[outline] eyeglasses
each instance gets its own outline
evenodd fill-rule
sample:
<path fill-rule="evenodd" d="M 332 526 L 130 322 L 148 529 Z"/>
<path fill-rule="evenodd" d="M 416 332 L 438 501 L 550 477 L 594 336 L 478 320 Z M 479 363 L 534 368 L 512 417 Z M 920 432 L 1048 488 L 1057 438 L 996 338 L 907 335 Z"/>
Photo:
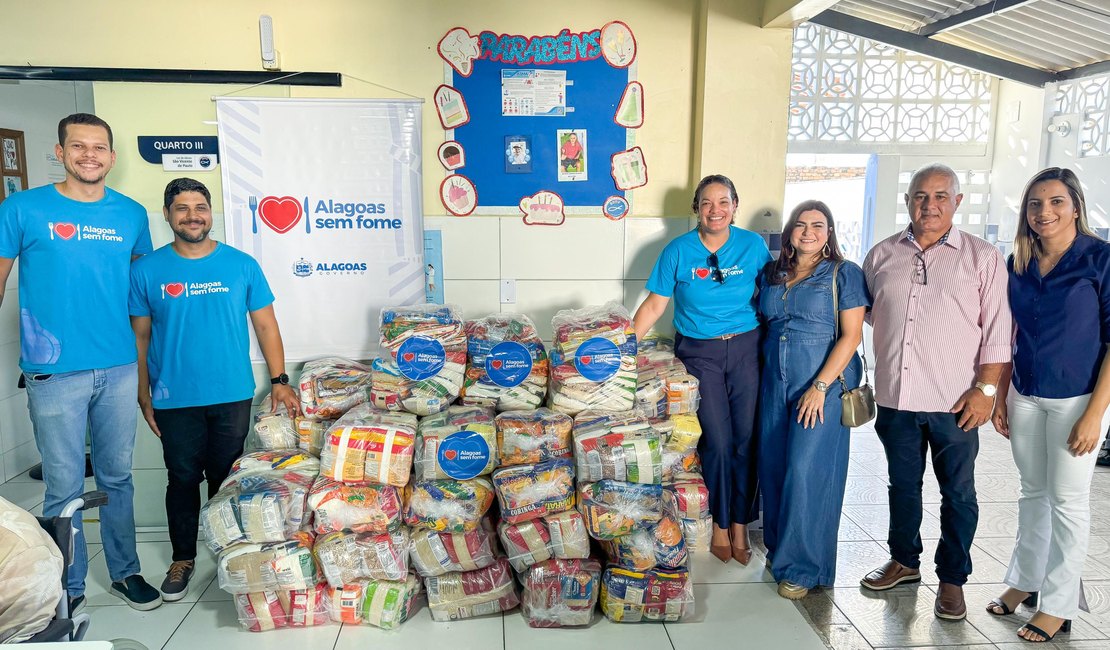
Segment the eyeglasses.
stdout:
<path fill-rule="evenodd" d="M 928 285 L 927 267 L 923 251 L 920 251 L 914 254 L 914 272 L 912 278 L 914 283 L 926 286 Z"/>
<path fill-rule="evenodd" d="M 707 263 L 712 273 L 713 280 L 721 284 L 725 283 L 725 277 L 719 266 L 719 262 L 716 253 L 713 253 L 708 256 Z"/>

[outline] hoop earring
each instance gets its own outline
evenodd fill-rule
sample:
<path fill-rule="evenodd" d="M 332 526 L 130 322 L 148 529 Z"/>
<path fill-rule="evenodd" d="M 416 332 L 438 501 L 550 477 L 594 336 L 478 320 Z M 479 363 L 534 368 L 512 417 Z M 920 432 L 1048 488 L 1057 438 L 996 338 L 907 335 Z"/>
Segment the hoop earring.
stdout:
<path fill-rule="evenodd" d="M 788 246 L 789 253 L 788 251 L 787 258 L 789 259 L 793 259 L 794 258 L 796 253 L 796 249 L 792 246 Z"/>
<path fill-rule="evenodd" d="M 831 254 L 831 249 L 828 243 L 826 243 L 823 248 L 822 250 L 822 254 L 823 258 L 829 258 Z"/>

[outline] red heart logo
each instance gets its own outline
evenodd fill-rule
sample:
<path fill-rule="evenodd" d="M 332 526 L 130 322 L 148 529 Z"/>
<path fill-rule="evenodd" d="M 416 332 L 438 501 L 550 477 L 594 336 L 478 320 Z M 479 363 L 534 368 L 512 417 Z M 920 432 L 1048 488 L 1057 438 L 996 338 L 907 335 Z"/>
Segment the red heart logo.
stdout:
<path fill-rule="evenodd" d="M 403 353 L 402 357 L 404 361 L 411 362 L 415 358 L 415 354 L 410 352 L 411 353 Z"/>
<path fill-rule="evenodd" d="M 455 460 L 457 456 L 457 451 L 453 450 L 445 450 L 444 453 L 444 457 L 448 460 Z"/>
<path fill-rule="evenodd" d="M 277 233 L 285 233 L 297 225 L 303 214 L 302 206 L 298 200 L 290 196 L 280 197 L 266 196 L 257 206 L 258 214 L 266 224 Z"/>
<path fill-rule="evenodd" d="M 589 365 L 593 357 L 589 355 L 585 355 L 580 357 L 580 361 L 581 361 L 583 365 Z"/>
<path fill-rule="evenodd" d="M 166 291 L 170 296 L 175 298 L 181 295 L 184 291 L 184 287 L 183 283 L 178 282 L 174 283 L 166 284 Z"/>
<path fill-rule="evenodd" d="M 704 279 L 708 277 L 709 273 L 709 269 L 705 268 L 695 268 L 695 273 L 700 279 Z"/>
<path fill-rule="evenodd" d="M 77 232 L 76 227 L 70 223 L 57 223 L 54 227 L 55 233 L 63 239 L 68 240 L 72 238 Z"/>
<path fill-rule="evenodd" d="M 500 360 L 492 360 L 491 362 L 491 366 L 495 369 L 501 369 L 504 363 Z"/>

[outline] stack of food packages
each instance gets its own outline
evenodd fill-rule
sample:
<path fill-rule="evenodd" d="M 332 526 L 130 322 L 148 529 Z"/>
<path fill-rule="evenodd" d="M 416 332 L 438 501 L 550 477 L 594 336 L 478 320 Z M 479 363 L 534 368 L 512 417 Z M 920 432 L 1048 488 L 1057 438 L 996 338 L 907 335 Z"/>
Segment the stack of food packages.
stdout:
<path fill-rule="evenodd" d="M 511 566 L 516 570 L 523 586 L 522 607 L 526 621 L 533 627 L 583 626 L 590 623 L 599 592 L 601 564 L 590 556 L 590 544 L 584 517 L 574 509 L 576 500 L 571 445 L 572 420 L 569 416 L 546 408 L 530 411 L 507 411 L 496 417 L 497 440 L 501 456 L 501 467 L 492 476 L 500 508 L 498 534 Z"/>
<path fill-rule="evenodd" d="M 519 602 L 507 560 L 497 553 L 492 524 L 485 517 L 494 499 L 494 490 L 489 477 L 499 461 L 493 412 L 479 407 L 453 406 L 444 412 L 422 418 L 418 429 L 415 456 L 415 476 L 408 488 L 405 522 L 414 527 L 409 547 L 414 568 L 424 578 L 431 615 L 434 621 L 452 621 L 505 611 L 516 607 Z"/>
<path fill-rule="evenodd" d="M 584 515 L 589 534 L 601 542 L 610 561 L 603 575 L 599 602 L 603 613 L 613 622 L 677 621 L 693 615 L 693 587 L 688 568 L 688 557 L 678 504 L 673 493 L 663 487 L 663 435 L 643 416 L 631 411 L 618 412 L 590 410 L 579 413 L 575 420 L 573 434 L 574 455 L 578 479 L 579 510 Z"/>
<path fill-rule="evenodd" d="M 327 584 L 321 583 L 319 571 L 312 551 L 314 536 L 309 525 L 312 517 L 306 502 L 319 471 L 319 460 L 307 454 L 294 449 L 250 452 L 237 460 L 217 493 L 201 509 L 200 518 L 208 546 L 218 557 L 218 585 L 233 596 L 240 621 L 245 628 L 258 631 L 290 626 L 299 627 L 319 624 L 328 620 Z"/>
<path fill-rule="evenodd" d="M 532 321 L 526 316 L 515 314 L 496 314 L 479 320 L 467 321 L 465 325 L 468 364 L 459 400 L 466 405 L 492 407 L 499 411 L 535 409 L 541 405 L 547 392 L 549 362 L 546 351 Z"/>
<path fill-rule="evenodd" d="M 296 441 L 294 446 L 318 457 L 322 451 L 324 435 L 337 419 L 355 407 L 368 401 L 371 383 L 371 368 L 358 362 L 336 357 L 327 357 L 307 362 L 301 372 L 299 381 L 302 416 L 295 419 Z"/>
<path fill-rule="evenodd" d="M 587 409 L 601 409 L 611 411 L 628 411 L 634 407 L 637 384 L 637 345 L 630 315 L 626 308 L 614 301 L 603 306 L 557 312 L 552 321 L 554 337 L 551 359 L 551 374 L 549 406 L 555 410 L 573 415 Z"/>
<path fill-rule="evenodd" d="M 388 307 L 382 310 L 380 324 L 380 346 L 389 353 L 389 358 L 374 359 L 371 398 L 374 405 L 384 410 L 403 410 L 423 416 L 443 411 L 458 397 L 463 383 L 467 353 L 467 340 L 457 308 L 443 305 L 424 304 L 404 307 Z"/>

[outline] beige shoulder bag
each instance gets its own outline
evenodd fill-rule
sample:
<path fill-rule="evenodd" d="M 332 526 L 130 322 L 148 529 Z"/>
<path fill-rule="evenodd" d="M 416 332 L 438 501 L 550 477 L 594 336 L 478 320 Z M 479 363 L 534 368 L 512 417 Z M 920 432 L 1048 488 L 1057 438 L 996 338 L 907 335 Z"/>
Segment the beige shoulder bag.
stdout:
<path fill-rule="evenodd" d="M 869 383 L 868 366 L 866 356 L 866 345 L 861 336 L 861 342 L 863 349 L 862 358 L 865 376 L 864 381 L 857 389 L 849 390 L 842 372 L 838 378 L 843 390 L 841 397 L 842 403 L 842 413 L 841 424 L 848 427 L 859 427 L 876 417 L 876 406 L 873 391 Z M 835 341 L 839 341 L 839 317 L 837 279 L 842 262 L 837 262 L 833 270 L 832 291 Z"/>

